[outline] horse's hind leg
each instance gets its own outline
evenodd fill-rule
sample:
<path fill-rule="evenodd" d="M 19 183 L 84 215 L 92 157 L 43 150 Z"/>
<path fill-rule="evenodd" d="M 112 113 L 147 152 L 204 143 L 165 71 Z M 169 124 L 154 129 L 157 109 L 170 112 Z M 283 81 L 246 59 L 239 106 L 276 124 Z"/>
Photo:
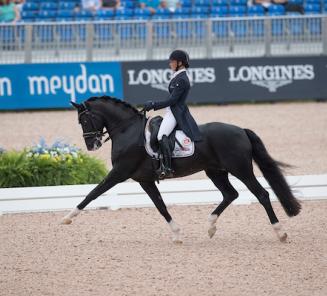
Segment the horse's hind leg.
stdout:
<path fill-rule="evenodd" d="M 258 199 L 260 203 L 265 209 L 274 230 L 277 236 L 281 242 L 285 242 L 287 238 L 287 234 L 281 232 L 281 226 L 272 207 L 271 200 L 270 202 L 269 194 L 258 181 L 253 173 L 251 172 L 250 176 L 245 177 L 241 176 L 242 177 L 237 176 Z"/>
<path fill-rule="evenodd" d="M 164 202 L 158 189 L 154 182 L 140 182 L 140 184 L 143 189 L 148 195 L 151 199 L 160 213 L 165 219 L 169 225 L 173 235 L 173 241 L 175 244 L 179 244 L 183 242 L 180 238 L 180 229 L 178 225 L 172 220 L 172 218 L 169 213 Z"/>
<path fill-rule="evenodd" d="M 206 170 L 207 176 L 211 179 L 214 184 L 221 192 L 223 196 L 223 200 L 218 206 L 211 214 L 208 219 L 209 221 L 209 226 L 208 233 L 210 238 L 212 238 L 216 231 L 216 222 L 218 218 L 222 213 L 232 202 L 234 200 L 238 197 L 238 193 L 229 181 L 228 176 L 228 172 L 226 171 Z"/>

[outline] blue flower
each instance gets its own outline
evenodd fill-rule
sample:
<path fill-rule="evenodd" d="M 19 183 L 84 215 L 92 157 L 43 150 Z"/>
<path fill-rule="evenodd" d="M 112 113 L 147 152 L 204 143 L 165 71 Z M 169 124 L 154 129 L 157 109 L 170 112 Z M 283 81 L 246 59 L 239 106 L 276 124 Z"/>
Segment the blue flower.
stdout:
<path fill-rule="evenodd" d="M 63 156 L 63 160 L 64 159 L 66 158 L 64 157 L 69 155 L 76 159 L 81 150 L 75 146 L 73 146 L 63 142 L 63 140 L 56 140 L 51 146 L 47 145 L 45 139 L 41 138 L 39 143 L 33 147 L 32 147 L 28 150 L 28 154 L 31 156 L 39 157 L 37 156 L 46 154 L 51 156 L 52 157 Z"/>

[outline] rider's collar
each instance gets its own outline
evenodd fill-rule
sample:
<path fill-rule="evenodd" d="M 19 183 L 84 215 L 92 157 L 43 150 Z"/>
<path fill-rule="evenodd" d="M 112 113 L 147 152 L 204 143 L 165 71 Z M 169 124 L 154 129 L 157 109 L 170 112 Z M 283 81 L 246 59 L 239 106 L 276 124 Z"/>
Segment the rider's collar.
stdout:
<path fill-rule="evenodd" d="M 173 73 L 172 78 L 173 79 L 178 75 L 181 73 L 186 71 L 186 69 L 184 68 L 182 69 L 181 69 Z"/>

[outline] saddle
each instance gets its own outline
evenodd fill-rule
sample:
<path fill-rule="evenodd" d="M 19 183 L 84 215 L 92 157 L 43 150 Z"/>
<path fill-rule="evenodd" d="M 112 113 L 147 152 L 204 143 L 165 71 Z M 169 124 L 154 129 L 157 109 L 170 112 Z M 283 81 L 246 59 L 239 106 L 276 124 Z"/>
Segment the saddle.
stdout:
<path fill-rule="evenodd" d="M 150 145 L 153 151 L 156 152 L 159 150 L 159 146 L 158 142 L 157 137 L 163 118 L 161 116 L 157 116 L 153 118 L 152 118 L 149 123 L 149 130 L 151 134 L 150 139 Z M 176 128 L 175 128 L 172 133 L 168 136 L 169 141 L 169 145 L 171 152 L 174 148 L 175 140 Z"/>
<path fill-rule="evenodd" d="M 172 158 L 185 157 L 190 156 L 194 154 L 194 142 L 192 142 L 190 138 L 186 136 L 184 132 L 180 130 L 176 127 L 173 131 L 168 137 L 169 141 L 169 145 L 172 152 Z M 145 146 L 146 150 L 150 156 L 157 158 L 158 156 L 159 144 L 157 138 L 161 123 L 163 119 L 161 116 L 156 116 L 156 117 L 148 119 L 145 129 Z"/>

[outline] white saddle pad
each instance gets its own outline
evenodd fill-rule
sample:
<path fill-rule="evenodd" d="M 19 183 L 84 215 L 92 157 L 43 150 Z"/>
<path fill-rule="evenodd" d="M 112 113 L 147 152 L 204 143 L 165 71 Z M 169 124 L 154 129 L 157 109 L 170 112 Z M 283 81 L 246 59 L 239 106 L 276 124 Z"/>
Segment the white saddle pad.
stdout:
<path fill-rule="evenodd" d="M 195 145 L 194 147 L 194 142 L 192 142 L 190 138 L 186 136 L 184 132 L 180 130 L 176 130 L 176 138 L 178 141 L 182 146 L 181 148 L 177 142 L 175 142 L 175 146 L 172 155 L 173 158 L 178 158 L 192 156 L 194 153 Z M 149 126 L 150 118 L 149 118 L 146 125 L 145 130 L 145 148 L 148 154 L 152 157 L 158 158 L 158 153 L 154 152 L 152 149 L 150 144 L 150 140 L 151 134 L 149 130 Z"/>

